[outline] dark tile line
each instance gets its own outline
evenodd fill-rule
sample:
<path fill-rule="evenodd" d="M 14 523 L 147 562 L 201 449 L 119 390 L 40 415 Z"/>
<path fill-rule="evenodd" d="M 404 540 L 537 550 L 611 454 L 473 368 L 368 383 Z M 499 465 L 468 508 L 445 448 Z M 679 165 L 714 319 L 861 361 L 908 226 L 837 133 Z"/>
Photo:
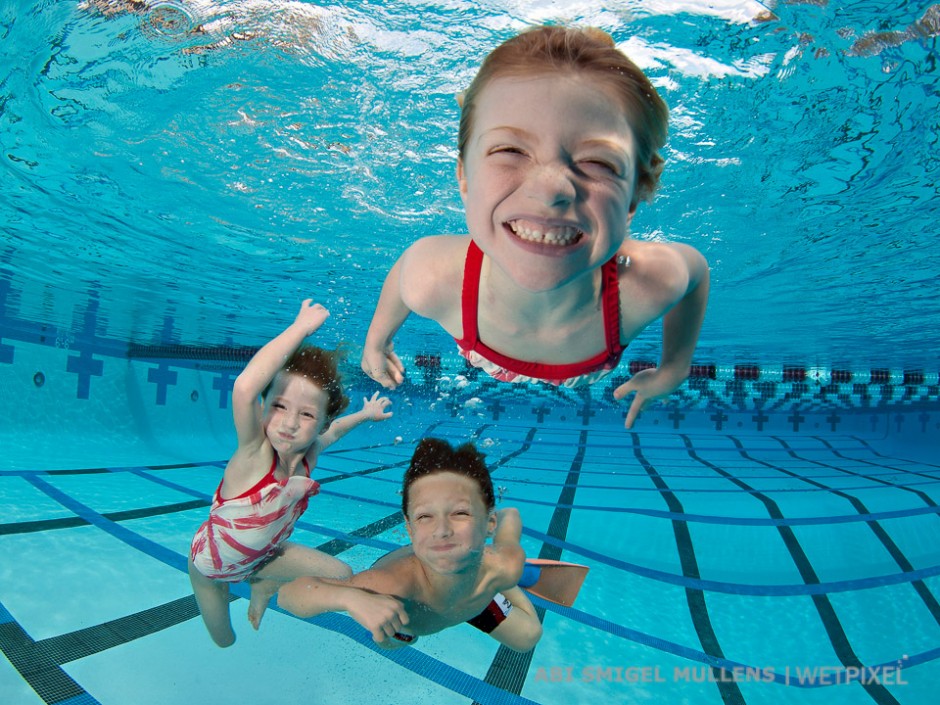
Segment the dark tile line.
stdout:
<path fill-rule="evenodd" d="M 91 627 L 35 642 L 22 629 L 15 621 L 0 625 L 0 649 L 34 690 L 50 705 L 88 694 L 59 667 L 63 664 L 92 655 L 176 625 L 198 616 L 199 612 L 193 596 L 189 596 Z M 353 536 L 370 538 L 402 523 L 403 519 L 400 511 L 350 532 Z M 333 556 L 358 545 L 351 542 L 336 539 L 317 547 Z M 102 515 L 113 520 L 137 518 L 142 514 L 168 513 L 144 510 Z M 188 505 L 207 506 L 205 501 L 182 503 Z M 178 512 L 183 505 L 171 505 Z M 234 595 L 229 595 L 229 602 L 238 598 Z M 80 524 L 89 523 L 79 519 Z"/>
<path fill-rule="evenodd" d="M 45 703 L 51 705 L 89 694 L 69 676 L 47 655 L 38 650 L 35 643 L 16 621 L 0 624 L 0 649 L 20 675 Z"/>
<path fill-rule="evenodd" d="M 209 506 L 210 502 L 198 499 L 186 502 L 107 513 L 100 515 L 110 520 L 117 522 L 163 515 L 185 511 Z M 0 524 L 0 535 L 6 535 L 27 533 L 69 528 L 90 525 L 88 521 L 80 517 L 71 517 Z"/>
<path fill-rule="evenodd" d="M 485 682 L 517 695 L 521 694 L 536 649 L 521 653 L 500 644 L 484 678 Z M 549 523 L 548 535 L 563 541 L 566 537 L 579 476 L 586 452 L 587 430 L 582 430 L 576 454 L 570 465 L 568 474 Z M 544 559 L 559 560 L 562 548 L 544 542 L 538 557 Z M 530 447 L 536 431 L 533 427 L 525 439 L 524 446 L 517 451 L 515 455 L 519 455 Z M 536 612 L 540 621 L 544 620 L 545 608 L 536 607 Z"/>
<path fill-rule="evenodd" d="M 836 655 L 845 668 L 860 668 L 864 667 L 854 650 L 828 595 L 822 594 L 813 594 L 812 600 Z M 769 468 L 774 469 L 787 476 L 808 484 L 825 489 L 850 502 L 859 513 L 869 513 L 863 504 L 855 497 L 810 478 L 803 477 L 789 470 L 754 457 L 749 454 L 739 439 L 733 436 L 727 436 L 735 445 L 741 457 Z M 794 532 L 790 526 L 779 526 L 778 530 L 801 576 L 806 584 L 818 584 L 820 580 Z M 860 681 L 861 686 L 877 705 L 899 705 L 898 701 L 884 685 L 871 679 Z M 754 496 L 761 500 L 773 518 L 783 518 L 783 513 L 775 502 L 761 493 L 755 493 Z M 871 524 L 878 522 L 865 522 Z"/>
<path fill-rule="evenodd" d="M 686 587 L 685 594 L 694 628 L 704 653 L 724 660 L 724 654 L 710 619 L 704 591 L 696 588 Z M 672 526 L 683 576 L 697 580 L 701 578 L 688 523 L 679 519 L 671 519 Z M 653 483 L 658 488 L 670 511 L 676 514 L 684 514 L 684 508 L 675 493 L 659 473 L 655 466 L 646 458 L 641 448 L 639 434 L 631 433 L 634 455 Z M 724 705 L 743 705 L 746 701 L 735 679 L 721 667 L 710 665 L 711 670 Z"/>
<path fill-rule="evenodd" d="M 870 520 L 865 522 L 898 566 L 905 572 L 911 572 L 915 570 L 913 565 L 890 535 L 877 520 Z M 940 624 L 940 603 L 923 580 L 918 579 L 910 583 L 939 626 Z M 913 493 L 928 507 L 935 508 L 938 506 L 931 497 L 924 492 L 883 480 L 877 479 L 873 482 L 895 489 Z M 834 494 L 846 498 L 859 514 L 870 514 L 867 507 L 859 498 L 841 491 L 833 490 Z M 845 470 L 821 461 L 811 460 L 815 464 L 829 468 L 833 468 L 852 476 L 867 477 L 849 470 Z M 789 455 L 799 460 L 805 460 L 789 449 L 785 441 L 781 439 L 776 439 L 783 447 L 788 449 Z M 842 457 L 837 451 L 833 451 L 837 457 Z"/>
<path fill-rule="evenodd" d="M 50 705 L 74 698 L 90 698 L 89 694 L 61 669 L 62 664 L 92 655 L 179 624 L 200 615 L 192 595 L 97 625 L 35 642 L 14 620 L 0 625 L 0 648 L 28 684 Z M 159 507 L 152 507 L 101 514 L 111 521 L 123 521 L 178 512 L 208 506 L 207 500 L 193 500 Z M 14 523 L 0 526 L 0 533 L 18 533 L 90 525 L 88 521 L 78 517 Z M 398 511 L 350 532 L 351 536 L 371 538 L 403 523 L 405 517 Z M 335 539 L 320 545 L 319 549 L 334 556 L 358 545 L 342 539 Z M 342 477 L 353 477 L 360 473 L 350 473 Z M 526 440 L 530 444 L 534 428 Z M 396 467 L 402 463 L 397 463 L 381 468 Z M 57 474 L 76 474 L 73 470 Z M 493 466 L 510 460 L 506 457 Z M 364 474 L 379 471 L 372 468 Z M 511 456 L 526 450 L 521 448 Z M 238 598 L 231 594 L 230 602 Z M 191 463 L 182 467 L 197 466 Z"/>

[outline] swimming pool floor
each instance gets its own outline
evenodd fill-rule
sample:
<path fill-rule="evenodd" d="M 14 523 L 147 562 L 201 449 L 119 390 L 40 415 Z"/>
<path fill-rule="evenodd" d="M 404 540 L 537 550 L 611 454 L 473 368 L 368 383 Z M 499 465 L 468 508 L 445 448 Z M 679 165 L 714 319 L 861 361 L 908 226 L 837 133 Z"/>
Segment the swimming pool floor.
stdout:
<path fill-rule="evenodd" d="M 186 574 L 186 551 L 221 475 L 222 458 L 115 468 L 102 456 L 82 467 L 0 471 L 0 651 L 0 699 L 5 705 L 167 703 L 400 703 L 405 692 L 409 703 L 594 703 L 599 702 L 799 704 L 930 703 L 940 671 L 940 518 L 938 514 L 940 467 L 903 448 L 890 449 L 866 437 L 672 432 L 632 433 L 616 427 L 437 423 L 393 440 L 401 428 L 367 436 L 352 434 L 325 453 L 314 475 L 323 485 L 292 537 L 341 557 L 358 570 L 406 540 L 397 488 L 417 438 L 430 434 L 456 441 L 474 440 L 487 454 L 503 504 L 521 509 L 527 554 L 587 564 L 591 569 L 573 609 L 538 601 L 546 633 L 533 653 L 514 654 L 467 625 L 424 638 L 413 648 L 388 653 L 375 648 L 364 631 L 344 614 L 302 620 L 272 608 L 256 634 L 246 622 L 246 600 L 236 596 L 231 609 L 239 641 L 227 651 L 214 647 L 199 619 Z"/>

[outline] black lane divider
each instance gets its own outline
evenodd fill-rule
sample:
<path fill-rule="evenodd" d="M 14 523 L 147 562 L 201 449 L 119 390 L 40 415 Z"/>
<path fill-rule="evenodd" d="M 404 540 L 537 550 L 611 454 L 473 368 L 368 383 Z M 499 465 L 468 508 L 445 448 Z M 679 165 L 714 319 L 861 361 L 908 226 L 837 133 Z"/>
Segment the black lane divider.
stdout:
<path fill-rule="evenodd" d="M 813 594 L 812 599 L 834 651 L 845 668 L 864 668 L 863 664 L 854 651 L 846 633 L 827 594 Z M 811 478 L 805 478 L 787 469 L 773 464 L 750 455 L 737 437 L 729 436 L 741 456 L 755 463 L 777 470 L 783 474 L 798 480 L 824 489 L 848 501 L 861 514 L 870 513 L 858 499 L 839 490 L 822 484 Z M 780 526 L 779 530 L 802 578 L 808 584 L 818 584 L 820 580 L 804 550 L 790 527 Z M 881 705 L 901 705 L 886 687 L 875 679 L 865 679 L 859 683 L 873 701 Z M 765 504 L 769 510 L 783 515 L 778 506 L 768 498 Z M 878 522 L 867 522 L 870 526 Z M 887 537 L 882 530 L 881 535 Z"/>
<path fill-rule="evenodd" d="M 62 669 L 61 665 L 163 630 L 199 616 L 199 612 L 193 596 L 189 596 L 94 626 L 35 642 L 12 617 L 0 624 L 0 650 L 35 692 L 49 705 L 77 699 L 85 705 L 94 705 L 98 702 Z M 207 507 L 211 503 L 200 499 L 168 505 L 101 514 L 110 521 L 117 522 Z M 92 521 L 77 516 L 65 518 L 0 525 L 0 535 L 93 525 Z M 405 518 L 398 511 L 349 533 L 352 537 L 371 538 L 401 524 Z M 358 544 L 334 538 L 316 548 L 335 556 Z M 525 451 L 530 445 L 537 429 L 532 429 L 521 447 L 490 466 L 496 467 Z M 52 471 L 54 475 L 111 472 L 106 469 L 85 469 L 76 471 Z M 147 469 L 174 469 L 184 467 L 201 467 L 206 464 L 191 463 L 171 466 L 155 466 Z M 358 473 L 348 473 L 331 479 L 338 480 L 379 471 L 371 469 Z M 396 467 L 403 463 L 393 463 L 380 469 Z M 233 594 L 228 597 L 230 602 L 239 598 Z M 478 429 L 474 437 L 483 432 L 485 426 Z M 0 605 L 0 612 L 8 616 L 6 612 Z"/>
<path fill-rule="evenodd" d="M 923 463 L 911 463 L 917 465 L 936 468 L 932 470 L 912 470 L 879 463 L 862 458 L 857 458 L 845 455 L 822 438 L 817 438 L 832 455 L 844 460 L 887 469 L 887 473 L 875 473 L 871 474 L 855 473 L 845 469 L 815 460 L 805 460 L 819 466 L 837 469 L 842 476 L 846 473 L 862 477 L 877 479 L 883 474 L 912 476 L 934 480 L 936 476 L 929 473 L 940 471 L 940 466 Z M 801 458 L 796 454 L 800 449 L 791 447 L 783 438 L 772 436 L 786 451 L 792 457 Z M 874 455 L 895 462 L 899 459 L 883 455 L 867 447 L 866 449 Z M 894 485 L 900 488 L 907 489 L 905 485 Z M 901 462 L 911 462 L 903 460 Z"/>
<path fill-rule="evenodd" d="M 522 653 L 513 650 L 501 644 L 483 680 L 488 683 L 514 694 L 520 694 L 530 667 L 535 649 Z M 571 512 L 570 507 L 574 500 L 578 478 L 586 451 L 587 431 L 582 429 L 576 455 L 572 462 L 557 505 L 552 515 L 547 534 L 561 541 L 565 540 Z M 561 557 L 561 548 L 544 542 L 539 554 L 539 558 L 557 560 Z M 544 621 L 545 608 L 536 607 L 536 612 L 540 622 Z M 534 436 L 535 428 L 528 437 L 527 442 Z"/>
<path fill-rule="evenodd" d="M 210 506 L 209 501 L 198 499 L 190 501 L 151 507 L 107 513 L 102 513 L 103 517 L 116 522 L 170 514 Z M 0 525 L 0 535 L 28 533 L 90 525 L 89 521 L 77 516 L 62 518 L 11 523 Z"/>
<path fill-rule="evenodd" d="M 49 705 L 66 702 L 74 697 L 84 704 L 98 703 L 62 669 L 62 665 L 106 650 L 176 625 L 200 615 L 194 597 L 190 595 L 170 602 L 94 626 L 35 641 L 14 620 L 0 625 L 0 648 L 25 681 Z M 239 599 L 234 595 L 229 595 L 229 602 Z"/>
<path fill-rule="evenodd" d="M 897 458 L 892 456 L 888 456 L 874 449 L 867 440 L 856 436 L 849 437 L 875 456 L 890 459 L 894 461 L 901 461 L 907 463 L 940 469 L 940 464 L 930 463 L 920 460 L 911 460 L 903 458 Z M 821 437 L 817 436 L 813 436 L 814 439 L 822 442 L 831 447 L 831 445 Z"/>
<path fill-rule="evenodd" d="M 878 521 L 870 520 L 865 522 L 901 569 L 906 572 L 911 572 L 915 570 L 912 564 L 900 548 Z M 937 624 L 940 625 L 940 603 L 923 580 L 917 578 L 910 583 L 929 611 Z M 882 480 L 874 480 L 879 484 L 895 489 L 913 493 L 929 507 L 937 509 L 937 505 L 931 497 L 922 491 Z M 835 493 L 846 498 L 860 514 L 868 514 L 866 505 L 856 497 L 839 492 Z M 822 461 L 813 460 L 816 464 L 826 467 L 840 469 Z M 841 470 L 846 474 L 856 476 L 860 474 L 849 470 Z M 786 442 L 779 438 L 775 438 L 783 447 L 788 449 Z M 802 460 L 793 451 L 789 451 L 792 456 Z M 837 457 L 842 457 L 836 452 Z"/>
<path fill-rule="evenodd" d="M 726 658 L 710 620 L 704 590 L 685 586 L 686 598 L 694 628 L 704 652 L 721 659 Z M 693 543 L 687 522 L 672 518 L 671 523 L 675 538 L 683 576 L 697 580 L 701 578 Z M 645 469 L 654 485 L 658 488 L 670 511 L 679 514 L 685 514 L 684 507 L 653 464 L 646 458 L 640 446 L 639 434 L 631 432 L 634 454 L 641 466 Z M 744 705 L 746 701 L 732 673 L 727 672 L 719 666 L 709 664 L 724 705 Z"/>

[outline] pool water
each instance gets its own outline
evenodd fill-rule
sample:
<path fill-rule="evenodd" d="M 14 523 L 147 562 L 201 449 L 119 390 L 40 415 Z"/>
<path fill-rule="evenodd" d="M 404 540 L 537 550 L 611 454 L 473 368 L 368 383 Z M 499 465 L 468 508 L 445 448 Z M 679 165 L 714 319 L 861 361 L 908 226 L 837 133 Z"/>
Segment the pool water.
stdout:
<path fill-rule="evenodd" d="M 582 563 L 591 569 L 572 609 L 537 599 L 545 634 L 533 653 L 515 654 L 466 624 L 420 640 L 413 648 L 390 653 L 374 648 L 367 633 L 343 614 L 301 620 L 272 607 L 257 634 L 247 625 L 245 592 L 237 588 L 231 608 L 238 641 L 230 650 L 213 646 L 192 599 L 185 564 L 190 538 L 203 519 L 234 439 L 227 425 L 231 361 L 164 359 L 178 379 L 160 395 L 153 362 L 100 356 L 104 374 L 91 382 L 91 399 L 78 398 L 78 374 L 63 372 L 74 352 L 17 343 L 16 358 L 41 365 L 48 381 L 38 388 L 29 373 L 3 397 L 10 418 L 26 399 L 32 417 L 53 424 L 72 418 L 73 438 L 7 437 L 7 469 L 0 471 L 2 505 L 0 585 L 0 646 L 6 658 L 0 674 L 4 703 L 226 702 L 233 699 L 305 703 L 396 702 L 400 695 L 425 703 L 733 702 L 738 703 L 924 703 L 937 676 L 940 635 L 937 487 L 940 471 L 934 451 L 935 416 L 902 407 L 807 414 L 796 431 L 793 411 L 697 407 L 645 411 L 632 433 L 622 428 L 623 410 L 571 394 L 545 407 L 513 387 L 464 378 L 488 403 L 444 405 L 439 391 L 429 400 L 418 386 L 396 398 L 394 419 L 355 430 L 327 451 L 313 474 L 323 486 L 295 531 L 294 539 L 330 552 L 359 570 L 407 539 L 399 510 L 401 474 L 418 439 L 427 435 L 475 443 L 486 453 L 502 505 L 521 509 L 527 555 Z M 369 391 L 356 385 L 354 400 Z"/>
<path fill-rule="evenodd" d="M 337 2 L 231 0 L 6 0 L 0 3 L 0 649 L 0 703 L 18 705 L 188 703 L 581 703 L 915 705 L 932 702 L 940 667 L 940 452 L 938 178 L 937 5 L 917 2 L 552 2 Z M 535 599 L 545 634 L 532 653 L 514 654 L 465 624 L 395 652 L 380 651 L 346 614 L 300 620 L 272 606 L 257 634 L 247 624 L 244 586 L 236 586 L 231 607 L 238 643 L 226 650 L 215 648 L 198 615 L 186 573 L 186 552 L 235 445 L 229 400 L 233 381 L 255 348 L 281 330 L 302 300 L 313 295 L 332 311 L 317 343 L 351 348 L 346 377 L 353 403 L 376 390 L 355 363 L 386 270 L 406 245 L 423 234 L 465 232 L 454 178 L 457 102 L 482 55 L 510 34 L 539 21 L 602 26 L 643 67 L 671 107 L 662 191 L 636 214 L 633 238 L 687 242 L 705 253 L 713 273 L 709 309 L 689 381 L 627 429 L 612 390 L 660 356 L 661 327 L 654 325 L 630 345 L 617 372 L 586 391 L 501 385 L 466 367 L 437 327 L 412 317 L 396 340 L 409 380 L 392 397 L 394 418 L 355 430 L 326 452 L 312 474 L 322 485 L 292 538 L 335 555 L 359 570 L 406 540 L 398 493 L 403 469 L 420 437 L 475 442 L 486 454 L 502 505 L 520 509 L 527 555 L 583 563 L 590 571 L 571 609 Z"/>

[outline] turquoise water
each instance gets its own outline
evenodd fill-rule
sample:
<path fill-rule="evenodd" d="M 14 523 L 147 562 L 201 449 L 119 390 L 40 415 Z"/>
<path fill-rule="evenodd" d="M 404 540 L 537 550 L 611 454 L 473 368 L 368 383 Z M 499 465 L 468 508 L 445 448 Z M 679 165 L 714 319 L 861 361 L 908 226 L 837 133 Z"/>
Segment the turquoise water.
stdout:
<path fill-rule="evenodd" d="M 0 535 L 0 697 L 4 703 L 293 703 L 595 703 L 930 703 L 940 649 L 937 432 L 940 428 L 937 149 L 938 119 L 936 10 L 926 3 L 603 3 L 507 3 L 88 2 L 0 0 Z M 374 650 L 359 627 L 342 614 L 303 621 L 274 610 L 253 634 L 240 597 L 231 605 L 238 641 L 232 650 L 215 649 L 196 613 L 185 571 L 185 552 L 234 445 L 228 393 L 250 350 L 281 329 L 302 298 L 317 296 L 333 313 L 321 341 L 352 346 L 348 377 L 354 401 L 374 390 L 354 364 L 383 276 L 393 258 L 418 235 L 464 231 L 454 180 L 457 93 L 487 49 L 529 22 L 572 21 L 601 25 L 647 70 L 672 108 L 663 190 L 634 220 L 634 237 L 686 241 L 704 252 L 712 265 L 713 296 L 691 380 L 627 431 L 611 393 L 635 367 L 658 359 L 660 331 L 655 327 L 632 344 L 617 375 L 585 392 L 501 386 L 466 369 L 438 329 L 411 319 L 398 338 L 410 379 L 393 397 L 394 419 L 353 433 L 333 447 L 313 474 L 323 485 L 294 536 L 362 568 L 406 538 L 397 509 L 402 468 L 422 435 L 474 440 L 486 453 L 504 503 L 521 509 L 527 554 L 585 563 L 591 571 L 572 610 L 540 602 L 546 634 L 532 654 L 515 657 L 469 626 L 451 629 L 392 655 Z"/>

